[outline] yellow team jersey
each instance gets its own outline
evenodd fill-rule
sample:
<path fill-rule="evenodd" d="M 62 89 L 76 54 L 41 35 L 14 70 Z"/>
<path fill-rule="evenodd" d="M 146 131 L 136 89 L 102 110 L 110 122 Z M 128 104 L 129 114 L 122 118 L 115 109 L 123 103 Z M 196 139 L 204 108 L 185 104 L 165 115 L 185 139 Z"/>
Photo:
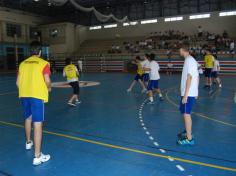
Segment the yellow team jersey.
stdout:
<path fill-rule="evenodd" d="M 137 68 L 138 66 L 137 70 L 137 74 L 141 76 L 144 74 L 144 73 L 141 63 L 137 63 Z"/>
<path fill-rule="evenodd" d="M 78 72 L 76 66 L 72 64 L 69 65 L 68 64 L 65 68 L 64 66 L 64 71 L 63 71 L 65 76 L 66 76 L 68 81 L 77 81 L 78 79 Z"/>
<path fill-rule="evenodd" d="M 45 67 L 50 64 L 48 62 L 38 57 L 34 56 L 32 56 L 27 59 L 20 64 L 19 69 L 18 81 L 19 85 L 19 97 L 30 98 L 35 98 L 40 99 L 45 101 L 43 102 L 48 102 L 48 89 L 44 79 L 43 71 Z"/>
<path fill-rule="evenodd" d="M 213 68 L 214 66 L 214 56 L 213 56 L 209 54 L 210 55 L 206 55 L 204 58 L 205 64 L 205 68 Z"/>

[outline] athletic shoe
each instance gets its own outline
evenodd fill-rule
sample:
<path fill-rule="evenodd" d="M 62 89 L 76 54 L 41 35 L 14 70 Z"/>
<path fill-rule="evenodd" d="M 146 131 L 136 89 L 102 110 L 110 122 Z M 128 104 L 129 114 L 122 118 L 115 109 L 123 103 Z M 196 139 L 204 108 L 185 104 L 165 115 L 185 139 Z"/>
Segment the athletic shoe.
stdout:
<path fill-rule="evenodd" d="M 147 89 L 144 89 L 140 92 L 145 93 L 147 92 Z"/>
<path fill-rule="evenodd" d="M 154 101 L 150 101 L 150 100 L 146 103 L 152 105 L 154 104 Z"/>
<path fill-rule="evenodd" d="M 40 157 L 36 158 L 36 156 L 33 160 L 33 165 L 35 165 L 36 166 L 41 164 L 50 160 L 51 156 L 50 158 L 50 155 L 45 155 L 42 153 L 41 152 Z"/>
<path fill-rule="evenodd" d="M 181 133 L 177 134 L 179 140 L 186 138 L 187 134 L 186 130 L 182 131 Z M 192 138 L 194 138 L 194 135 L 192 133 Z"/>
<path fill-rule="evenodd" d="M 179 140 L 185 138 L 186 138 L 187 133 L 185 129 L 183 132 L 182 130 L 182 132 L 177 134 Z"/>
<path fill-rule="evenodd" d="M 79 100 L 74 103 L 76 104 L 81 104 L 81 101 Z"/>
<path fill-rule="evenodd" d="M 164 98 L 163 97 L 159 97 L 160 101 L 164 101 Z"/>
<path fill-rule="evenodd" d="M 70 106 L 75 107 L 76 107 L 76 104 L 75 104 L 71 102 L 66 103 Z"/>
<path fill-rule="evenodd" d="M 222 84 L 219 84 L 219 88 L 222 88 Z"/>
<path fill-rule="evenodd" d="M 131 89 L 127 89 L 127 91 L 128 93 L 132 91 Z"/>
<path fill-rule="evenodd" d="M 193 137 L 192 140 L 187 139 L 187 137 L 185 137 L 185 138 L 177 140 L 177 144 L 182 145 L 194 145 L 195 143 L 195 141 Z"/>
<path fill-rule="evenodd" d="M 28 144 L 27 141 L 25 146 L 26 150 L 31 150 L 33 146 L 33 142 L 31 140 Z"/>

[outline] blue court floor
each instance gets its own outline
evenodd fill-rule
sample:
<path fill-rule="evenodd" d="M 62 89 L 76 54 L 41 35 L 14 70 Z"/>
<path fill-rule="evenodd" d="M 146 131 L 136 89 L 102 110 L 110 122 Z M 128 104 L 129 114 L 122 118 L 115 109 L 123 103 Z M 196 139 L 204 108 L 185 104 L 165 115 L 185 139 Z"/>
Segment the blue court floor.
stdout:
<path fill-rule="evenodd" d="M 215 88 L 210 92 L 203 89 L 203 79 L 200 86 L 200 96 L 194 108 L 193 121 L 194 132 L 196 139 L 196 145 L 192 147 L 176 146 L 176 134 L 183 129 L 183 121 L 177 107 L 179 103 L 179 93 L 180 75 L 166 76 L 162 74 L 160 85 L 165 99 L 162 103 L 158 99 L 153 106 L 145 103 L 146 95 L 140 93 L 140 88 L 138 84 L 132 93 L 125 92 L 135 75 L 119 73 L 89 73 L 82 76 L 82 81 L 99 81 L 101 85 L 81 88 L 81 96 L 82 104 L 75 108 L 68 107 L 66 103 L 72 89 L 66 88 L 54 88 L 50 95 L 50 101 L 46 106 L 46 118 L 44 130 L 43 152 L 51 154 L 52 158 L 49 162 L 37 167 L 32 166 L 33 151 L 25 151 L 24 129 L 22 128 L 23 120 L 21 116 L 21 108 L 17 95 L 14 75 L 0 75 L 0 172 L 0 176 L 236 176 L 236 105 L 233 101 L 233 97 L 236 90 L 236 76 L 222 77 L 224 87 L 220 90 Z M 60 74 L 52 76 L 53 82 L 64 81 Z"/>

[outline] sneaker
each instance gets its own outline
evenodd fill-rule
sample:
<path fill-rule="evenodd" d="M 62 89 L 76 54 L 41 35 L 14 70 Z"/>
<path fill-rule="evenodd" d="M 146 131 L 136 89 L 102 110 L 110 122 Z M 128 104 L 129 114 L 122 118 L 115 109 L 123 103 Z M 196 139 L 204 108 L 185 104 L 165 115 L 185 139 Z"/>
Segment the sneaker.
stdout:
<path fill-rule="evenodd" d="M 177 134 L 179 140 L 182 140 L 180 139 L 186 138 L 187 133 L 185 129 L 183 132 L 182 130 L 182 132 Z"/>
<path fill-rule="evenodd" d="M 144 89 L 140 92 L 142 93 L 146 93 L 147 91 L 147 89 Z"/>
<path fill-rule="evenodd" d="M 222 88 L 222 84 L 219 84 L 219 88 Z"/>
<path fill-rule="evenodd" d="M 72 103 L 73 102 L 68 102 L 67 104 L 73 107 L 76 107 L 76 104 Z"/>
<path fill-rule="evenodd" d="M 154 101 L 152 101 L 148 100 L 147 104 L 153 105 L 154 103 Z"/>
<path fill-rule="evenodd" d="M 187 137 L 185 137 L 185 138 L 177 140 L 177 144 L 182 145 L 194 145 L 195 143 L 195 141 L 193 137 L 192 140 L 187 139 Z"/>
<path fill-rule="evenodd" d="M 128 93 L 132 91 L 131 89 L 127 89 L 127 91 Z"/>
<path fill-rule="evenodd" d="M 36 158 L 33 159 L 33 165 L 35 165 L 36 166 L 41 164 L 50 160 L 51 156 L 50 158 L 50 155 L 44 155 L 42 152 L 39 158 L 34 157 Z"/>
<path fill-rule="evenodd" d="M 74 103 L 77 104 L 81 104 L 81 102 L 82 101 L 78 100 Z"/>
<path fill-rule="evenodd" d="M 28 144 L 27 141 L 25 146 L 26 150 L 31 150 L 33 146 L 33 141 L 30 141 Z"/>
<path fill-rule="evenodd" d="M 164 101 L 164 99 L 161 95 L 161 97 L 159 97 L 160 101 Z"/>

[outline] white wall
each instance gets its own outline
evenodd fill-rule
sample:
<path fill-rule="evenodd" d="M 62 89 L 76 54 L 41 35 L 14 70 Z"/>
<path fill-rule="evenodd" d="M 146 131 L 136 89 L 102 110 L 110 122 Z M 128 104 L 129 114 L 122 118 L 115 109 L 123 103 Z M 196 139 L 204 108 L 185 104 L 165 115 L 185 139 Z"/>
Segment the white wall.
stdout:
<path fill-rule="evenodd" d="M 49 21 L 51 19 L 42 16 L 38 16 L 34 14 L 29 13 L 17 10 L 7 9 L 9 8 L 4 8 L 0 7 L 0 41 L 9 42 L 14 42 L 14 38 L 12 37 L 8 37 L 6 33 L 6 25 L 7 23 L 11 23 L 21 25 L 22 36 L 18 38 L 18 42 L 22 43 L 26 43 L 29 42 L 29 29 L 31 26 L 34 27 L 38 26 L 38 25 Z"/>
<path fill-rule="evenodd" d="M 213 12 L 215 13 L 211 13 L 211 17 L 206 19 L 201 19 L 189 20 L 189 16 L 187 15 L 184 16 L 184 20 L 182 21 L 168 22 L 164 22 L 164 18 L 158 18 L 158 23 L 150 24 L 145 24 L 141 25 L 141 24 L 134 26 L 129 26 L 123 27 L 122 24 L 119 24 L 118 28 L 105 29 L 88 31 L 87 34 L 87 39 L 110 39 L 114 38 L 118 35 L 121 37 L 132 37 L 149 35 L 152 32 L 156 32 L 170 30 L 170 29 L 177 30 L 184 32 L 187 34 L 190 34 L 197 33 L 197 28 L 200 24 L 202 26 L 204 30 L 209 31 L 213 33 L 222 34 L 224 30 L 227 30 L 230 36 L 235 37 L 236 37 L 236 16 L 220 17 L 219 16 L 219 12 Z"/>

